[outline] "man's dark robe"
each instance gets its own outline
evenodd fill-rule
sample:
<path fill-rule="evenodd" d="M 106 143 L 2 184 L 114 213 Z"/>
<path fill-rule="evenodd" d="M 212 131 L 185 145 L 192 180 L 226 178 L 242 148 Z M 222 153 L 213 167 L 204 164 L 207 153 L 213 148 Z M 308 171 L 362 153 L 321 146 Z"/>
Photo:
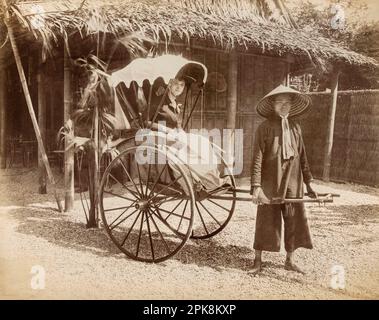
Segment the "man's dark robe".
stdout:
<path fill-rule="evenodd" d="M 305 151 L 301 130 L 299 124 L 289 119 L 289 127 L 291 140 L 291 144 L 295 152 L 294 157 L 288 160 L 284 160 L 282 154 L 282 135 L 281 118 L 274 117 L 263 122 L 256 131 L 254 150 L 251 175 L 251 194 L 254 187 L 260 186 L 268 199 L 302 198 L 304 194 L 303 189 L 303 182 L 308 183 L 313 179 L 310 170 Z M 292 252 L 299 247 L 312 248 L 312 243 L 304 206 L 304 204 L 301 203 L 297 204 L 266 204 L 258 206 L 257 214 L 254 249 L 268 251 L 280 251 L 282 215 L 284 220 L 285 246 L 286 251 Z"/>
<path fill-rule="evenodd" d="M 291 143 L 294 148 L 295 154 L 293 159 L 289 160 L 283 160 L 282 153 L 282 136 L 281 120 L 278 116 L 263 122 L 256 131 L 252 168 L 251 183 L 252 188 L 256 186 L 261 186 L 265 194 L 269 199 L 290 197 L 293 198 L 303 198 L 303 183 L 308 183 L 313 179 L 310 170 L 306 155 L 300 125 L 289 119 L 289 126 L 291 139 Z"/>

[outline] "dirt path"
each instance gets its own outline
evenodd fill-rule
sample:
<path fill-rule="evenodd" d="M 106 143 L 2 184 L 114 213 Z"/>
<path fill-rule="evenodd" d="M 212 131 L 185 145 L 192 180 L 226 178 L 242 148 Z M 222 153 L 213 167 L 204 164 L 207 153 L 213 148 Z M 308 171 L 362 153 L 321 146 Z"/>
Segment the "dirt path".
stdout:
<path fill-rule="evenodd" d="M 19 298 L 28 299 L 69 299 L 98 299 L 102 298 L 127 299 L 258 299 L 265 298 L 291 299 L 295 298 L 308 299 L 348 299 L 379 298 L 379 194 L 377 189 L 364 189 L 366 193 L 358 192 L 355 186 L 319 183 L 315 188 L 321 192 L 333 192 L 342 194 L 332 205 L 325 207 L 314 205 L 308 206 L 309 218 L 314 244 L 314 250 L 299 250 L 297 262 L 308 272 L 305 276 L 287 272 L 282 267 L 285 253 L 265 254 L 266 268 L 260 277 L 252 277 L 247 274 L 253 259 L 252 245 L 255 220 L 255 207 L 249 203 L 239 203 L 231 222 L 222 233 L 209 240 L 189 241 L 181 252 L 168 261 L 158 264 L 146 264 L 129 260 L 114 246 L 102 229 L 94 230 L 85 229 L 85 222 L 78 199 L 75 204 L 76 210 L 69 214 L 61 214 L 54 211 L 55 205 L 53 195 L 37 195 L 36 171 L 7 170 L 0 173 L 0 297 L 7 299 Z M 41 266 L 45 272 L 45 288 L 39 291 L 31 288 L 32 266 Z M 331 288 L 331 267 L 343 268 L 345 275 L 345 289 L 336 290 Z"/>

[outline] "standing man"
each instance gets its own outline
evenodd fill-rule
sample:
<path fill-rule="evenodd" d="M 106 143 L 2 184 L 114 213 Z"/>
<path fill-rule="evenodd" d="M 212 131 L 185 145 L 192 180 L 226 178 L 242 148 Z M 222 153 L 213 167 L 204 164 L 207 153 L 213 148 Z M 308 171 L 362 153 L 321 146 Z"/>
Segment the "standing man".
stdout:
<path fill-rule="evenodd" d="M 316 193 L 311 186 L 312 177 L 306 155 L 300 126 L 292 119 L 302 114 L 307 110 L 311 102 L 310 97 L 288 87 L 280 85 L 264 97 L 257 105 L 257 112 L 266 119 L 257 129 L 255 140 L 251 177 L 251 191 L 253 204 L 258 204 L 254 245 L 255 253 L 254 267 L 249 273 L 256 275 L 262 271 L 262 251 L 280 252 L 282 216 L 284 223 L 284 241 L 287 254 L 284 266 L 286 270 L 304 273 L 294 262 L 293 257 L 295 250 L 300 247 L 311 249 L 313 248 L 304 205 L 303 203 L 283 203 L 283 198 L 303 198 L 303 186 L 305 182 L 309 196 L 317 197 Z"/>

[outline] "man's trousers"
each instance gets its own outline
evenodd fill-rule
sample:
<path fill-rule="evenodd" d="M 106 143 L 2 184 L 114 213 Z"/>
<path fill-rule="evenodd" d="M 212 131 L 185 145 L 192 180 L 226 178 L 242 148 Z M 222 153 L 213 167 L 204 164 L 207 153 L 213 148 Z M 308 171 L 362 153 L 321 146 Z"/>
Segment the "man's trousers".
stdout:
<path fill-rule="evenodd" d="M 285 248 L 287 252 L 292 252 L 300 247 L 311 249 L 313 248 L 310 232 L 306 215 L 305 208 L 303 203 L 287 203 L 289 204 L 259 205 L 258 207 L 256 221 L 256 225 L 254 245 L 254 249 L 258 250 L 280 252 L 282 218 L 283 216 L 284 226 L 284 238 Z"/>

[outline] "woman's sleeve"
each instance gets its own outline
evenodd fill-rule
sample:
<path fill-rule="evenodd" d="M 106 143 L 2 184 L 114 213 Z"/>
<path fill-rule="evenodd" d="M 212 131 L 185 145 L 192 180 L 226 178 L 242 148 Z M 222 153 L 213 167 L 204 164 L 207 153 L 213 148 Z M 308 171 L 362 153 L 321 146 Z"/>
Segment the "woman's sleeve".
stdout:
<path fill-rule="evenodd" d="M 300 138 L 300 149 L 299 151 L 301 168 L 303 176 L 304 183 L 308 184 L 308 183 L 312 181 L 313 179 L 307 157 L 305 149 L 304 141 L 303 140 L 302 133 L 300 125 L 297 124 L 297 126 Z"/>
<path fill-rule="evenodd" d="M 179 118 L 178 115 L 173 112 L 168 106 L 169 105 L 163 105 L 159 112 L 160 117 L 162 120 L 163 118 L 166 123 L 166 126 L 172 128 L 176 128 L 178 125 Z"/>
<path fill-rule="evenodd" d="M 265 146 L 265 140 L 263 126 L 259 126 L 256 132 L 253 151 L 253 158 L 251 168 L 251 195 L 254 187 L 261 186 L 261 173 L 263 157 Z"/>

